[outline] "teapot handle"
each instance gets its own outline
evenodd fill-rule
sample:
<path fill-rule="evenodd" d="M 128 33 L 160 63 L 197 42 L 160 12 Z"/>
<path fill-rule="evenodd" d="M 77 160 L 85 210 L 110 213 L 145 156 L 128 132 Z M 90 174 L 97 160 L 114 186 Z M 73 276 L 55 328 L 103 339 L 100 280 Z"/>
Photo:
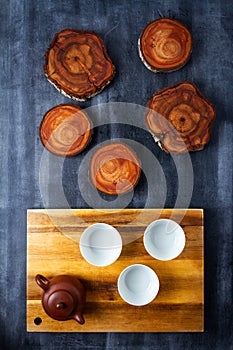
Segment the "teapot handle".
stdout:
<path fill-rule="evenodd" d="M 44 291 L 48 290 L 49 286 L 49 280 L 45 277 L 43 275 L 37 274 L 35 278 L 36 282 Z"/>

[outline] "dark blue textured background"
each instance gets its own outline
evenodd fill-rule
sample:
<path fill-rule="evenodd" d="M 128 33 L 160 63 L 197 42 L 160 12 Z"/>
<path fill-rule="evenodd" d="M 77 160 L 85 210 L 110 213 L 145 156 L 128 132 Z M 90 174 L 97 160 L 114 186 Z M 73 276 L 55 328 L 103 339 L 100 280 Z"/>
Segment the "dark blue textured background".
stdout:
<path fill-rule="evenodd" d="M 233 4 L 231 0 L 207 1 L 164 0 L 158 1 L 77 1 L 73 0 L 61 1 L 53 0 L 25 1 L 12 0 L 1 2 L 0 34 L 1 38 L 1 82 L 0 129 L 1 151 L 0 203 L 1 223 L 0 250 L 1 254 L 0 273 L 1 288 L 0 293 L 0 310 L 1 318 L 0 331 L 3 349 L 196 349 L 233 349 L 232 286 L 233 281 L 232 266 L 233 245 L 232 220 L 232 171 L 233 135 L 232 89 L 233 73 Z M 115 101 L 133 102 L 143 105 L 159 89 L 181 81 L 189 80 L 195 83 L 215 106 L 217 115 L 210 142 L 204 151 L 191 154 L 195 178 L 191 207 L 201 207 L 205 209 L 205 332 L 197 334 L 133 334 L 26 334 L 26 208 L 43 208 L 38 181 L 40 159 L 43 149 L 38 136 L 38 130 L 43 114 L 54 105 L 72 102 L 57 92 L 47 81 L 43 74 L 44 54 L 55 33 L 66 28 L 93 30 L 103 38 L 117 71 L 114 81 L 99 95 L 80 105 L 86 107 L 104 102 Z M 142 30 L 148 22 L 159 17 L 159 13 L 179 20 L 189 27 L 193 34 L 194 44 L 191 59 L 185 67 L 174 73 L 155 75 L 144 67 L 137 54 L 137 40 Z M 115 128 L 100 129 L 93 140 L 94 144 L 109 137 L 131 137 L 142 142 L 157 155 L 170 182 L 166 205 L 172 207 L 175 196 L 171 160 L 154 145 L 149 134 L 131 131 L 119 126 Z M 73 193 L 72 169 L 76 169 L 75 160 L 69 159 L 64 170 L 68 174 L 65 189 L 72 206 L 85 207 L 85 202 Z M 142 206 L 144 192 L 140 191 L 133 200 L 133 207 Z M 146 187 L 142 178 L 140 186 Z"/>

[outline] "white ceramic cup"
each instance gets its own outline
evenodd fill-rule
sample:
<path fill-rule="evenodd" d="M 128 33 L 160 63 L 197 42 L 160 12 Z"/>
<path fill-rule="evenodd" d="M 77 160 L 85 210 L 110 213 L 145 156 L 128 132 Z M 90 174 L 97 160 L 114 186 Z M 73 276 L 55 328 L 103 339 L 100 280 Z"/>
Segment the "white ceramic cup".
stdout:
<path fill-rule="evenodd" d="M 153 222 L 146 228 L 143 239 L 144 244 L 145 248 L 150 255 L 156 259 L 165 261 L 173 259 L 180 255 L 183 250 L 185 246 L 185 234 L 183 230 L 179 224 L 172 220 L 166 219 L 160 219 Z"/>
<path fill-rule="evenodd" d="M 111 264 L 117 260 L 121 253 L 122 249 L 122 239 L 120 234 L 113 226 L 103 223 L 98 223 L 92 225 L 85 229 L 81 236 L 79 244 L 81 254 L 87 262 L 95 266 L 106 266 Z"/>
<path fill-rule="evenodd" d="M 159 281 L 158 277 L 154 271 L 146 265 L 139 264 L 135 264 L 129 266 L 122 271 L 118 279 L 118 291 L 123 300 L 127 302 L 128 304 L 136 306 L 142 306 L 147 304 L 154 300 L 158 293 L 159 289 Z"/>

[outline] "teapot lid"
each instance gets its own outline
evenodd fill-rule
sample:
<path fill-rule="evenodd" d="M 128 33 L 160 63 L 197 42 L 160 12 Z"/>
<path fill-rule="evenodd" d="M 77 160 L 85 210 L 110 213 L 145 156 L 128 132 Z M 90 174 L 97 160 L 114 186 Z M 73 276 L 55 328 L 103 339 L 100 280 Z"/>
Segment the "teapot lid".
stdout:
<path fill-rule="evenodd" d="M 45 310 L 48 314 L 50 316 L 55 319 L 60 320 L 64 320 L 68 318 L 72 315 L 76 308 L 76 304 L 77 304 L 76 300 L 74 300 L 73 295 L 71 295 L 68 291 L 62 290 L 55 290 L 55 291 L 50 294 L 50 293 L 44 295 L 43 301 L 43 305 Z"/>

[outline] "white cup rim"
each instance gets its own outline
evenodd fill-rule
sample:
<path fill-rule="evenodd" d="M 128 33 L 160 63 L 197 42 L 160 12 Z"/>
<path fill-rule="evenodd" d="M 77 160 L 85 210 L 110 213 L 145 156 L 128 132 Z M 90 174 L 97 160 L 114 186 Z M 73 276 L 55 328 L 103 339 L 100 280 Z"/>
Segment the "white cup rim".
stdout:
<path fill-rule="evenodd" d="M 129 304 L 135 306 L 141 306 L 146 305 L 153 301 L 156 297 L 159 291 L 160 284 L 159 279 L 155 271 L 146 265 L 142 264 L 132 264 L 134 265 L 127 266 L 119 275 L 117 283 L 118 291 L 122 299 Z M 144 290 L 134 290 L 136 285 L 143 287 L 143 281 L 138 281 L 134 284 L 134 279 L 132 280 L 129 278 L 127 281 L 127 276 L 129 276 L 129 272 L 135 272 L 137 277 L 137 269 L 138 271 L 138 277 L 140 280 L 140 275 L 146 277 L 147 274 L 147 288 Z"/>
<path fill-rule="evenodd" d="M 185 247 L 186 239 L 184 231 L 178 223 L 173 220 L 169 219 L 159 219 L 150 223 L 147 227 L 144 233 L 143 240 L 144 246 L 149 255 L 158 260 L 165 261 L 172 260 L 176 258 L 181 254 Z M 170 224 L 172 228 L 171 232 L 167 231 L 167 226 Z M 158 226 L 158 230 L 159 231 L 155 232 L 155 227 Z M 157 234 L 157 241 L 156 243 L 155 236 Z M 161 230 L 161 225 L 165 227 Z"/>
<path fill-rule="evenodd" d="M 103 223 L 96 223 L 87 227 L 83 232 L 80 238 L 79 245 L 80 250 L 81 254 L 86 261 L 92 265 L 97 266 L 107 266 L 111 264 L 116 261 L 119 257 L 121 253 L 122 249 L 122 239 L 120 234 L 116 228 L 111 225 Z M 102 232 L 104 229 L 109 231 L 109 236 L 102 234 Z"/>

